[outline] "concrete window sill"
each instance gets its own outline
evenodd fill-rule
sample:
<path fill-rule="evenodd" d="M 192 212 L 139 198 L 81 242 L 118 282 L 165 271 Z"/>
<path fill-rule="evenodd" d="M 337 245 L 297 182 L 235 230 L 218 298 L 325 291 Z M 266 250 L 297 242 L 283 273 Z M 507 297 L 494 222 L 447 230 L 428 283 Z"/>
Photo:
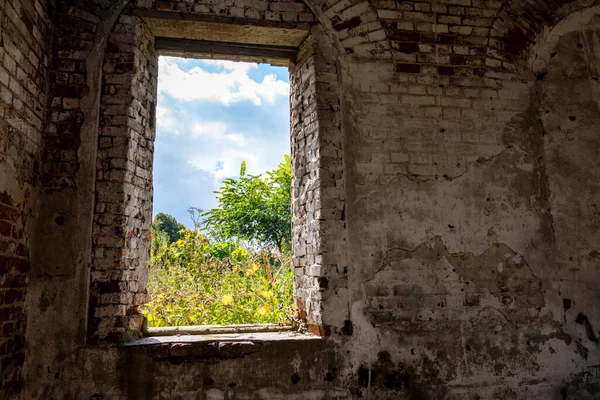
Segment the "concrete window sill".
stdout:
<path fill-rule="evenodd" d="M 150 337 L 165 336 L 188 335 L 223 334 L 236 333 L 280 332 L 293 331 L 293 326 L 285 326 L 274 324 L 239 324 L 237 325 L 206 325 L 186 326 L 164 327 L 149 328 L 144 335 Z"/>
<path fill-rule="evenodd" d="M 134 351 L 142 351 L 145 355 L 155 359 L 215 358 L 240 358 L 250 354 L 259 352 L 263 348 L 288 344 L 295 346 L 309 345 L 313 343 L 323 341 L 323 337 L 289 331 L 269 332 L 215 333 L 201 334 L 180 334 L 169 336 L 150 336 L 121 345 L 126 349 Z"/>

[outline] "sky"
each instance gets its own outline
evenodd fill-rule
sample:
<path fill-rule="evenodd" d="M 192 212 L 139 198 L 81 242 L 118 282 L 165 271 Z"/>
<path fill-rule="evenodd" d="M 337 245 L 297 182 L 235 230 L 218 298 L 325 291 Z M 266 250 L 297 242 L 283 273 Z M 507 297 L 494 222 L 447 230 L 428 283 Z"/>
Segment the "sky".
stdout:
<path fill-rule="evenodd" d="M 290 154 L 289 127 L 289 77 L 287 68 L 262 64 L 225 61 L 188 59 L 160 56 L 159 61 L 157 117 L 154 162 L 154 215 L 161 212 L 173 215 L 180 222 L 191 227 L 192 223 L 187 210 L 190 206 L 206 210 L 216 207 L 217 203 L 214 191 L 220 189 L 222 178 L 239 176 L 241 162 L 246 161 L 248 174 L 260 174 L 275 168 L 283 159 L 283 154 Z"/>

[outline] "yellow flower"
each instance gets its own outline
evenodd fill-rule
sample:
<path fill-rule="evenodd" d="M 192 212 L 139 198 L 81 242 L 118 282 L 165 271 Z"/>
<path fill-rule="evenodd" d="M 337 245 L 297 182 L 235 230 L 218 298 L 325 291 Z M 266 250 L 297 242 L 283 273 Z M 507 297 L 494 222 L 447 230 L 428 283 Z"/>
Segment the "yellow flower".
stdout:
<path fill-rule="evenodd" d="M 274 295 L 272 291 L 268 291 L 258 290 L 257 293 L 260 296 L 268 299 L 273 297 Z"/>
<path fill-rule="evenodd" d="M 237 248 L 232 251 L 232 257 L 237 260 L 243 260 L 247 259 L 247 253 L 245 249 L 243 248 Z"/>
<path fill-rule="evenodd" d="M 256 313 L 262 316 L 269 314 L 271 311 L 269 305 L 264 305 L 258 308 Z"/>
<path fill-rule="evenodd" d="M 237 265 L 235 265 L 234 264 L 233 269 L 234 272 L 238 272 L 240 269 L 241 268 Z"/>
<path fill-rule="evenodd" d="M 255 273 L 260 267 L 258 264 L 255 263 L 251 265 L 253 266 L 247 270 L 246 269 L 246 274 L 249 275 L 251 275 Z"/>
<path fill-rule="evenodd" d="M 221 300 L 222 304 L 227 306 L 228 305 L 232 304 L 234 301 L 233 297 L 229 294 L 224 294 Z"/>

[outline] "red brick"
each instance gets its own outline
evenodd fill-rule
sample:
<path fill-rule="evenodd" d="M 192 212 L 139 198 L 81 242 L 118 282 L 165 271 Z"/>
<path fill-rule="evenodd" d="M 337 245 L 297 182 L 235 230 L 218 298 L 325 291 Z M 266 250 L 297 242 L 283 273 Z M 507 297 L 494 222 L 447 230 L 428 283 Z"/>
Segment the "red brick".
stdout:
<path fill-rule="evenodd" d="M 11 310 L 13 310 L 9 307 L 4 307 L 0 308 L 0 321 L 9 321 L 11 317 Z"/>
<path fill-rule="evenodd" d="M 12 228 L 12 224 L 10 222 L 4 221 L 0 221 L 0 237 L 11 237 Z"/>
<path fill-rule="evenodd" d="M 438 66 L 438 73 L 441 75 L 454 75 L 455 71 L 454 72 L 454 67 L 450 66 Z"/>
<path fill-rule="evenodd" d="M 397 64 L 396 66 L 396 70 L 397 72 L 410 73 L 420 73 L 421 71 L 421 66 L 418 64 Z"/>
<path fill-rule="evenodd" d="M 4 293 L 4 304 L 12 304 L 12 303 L 24 301 L 25 295 L 25 290 L 15 289 L 9 289 L 11 290 L 6 290 Z"/>
<path fill-rule="evenodd" d="M 331 331 L 330 327 L 326 325 L 316 324 L 308 324 L 308 329 L 310 333 L 319 336 L 329 336 L 331 335 Z"/>
<path fill-rule="evenodd" d="M 2 325 L 2 333 L 3 337 L 7 337 L 12 336 L 15 330 L 15 325 L 13 322 L 9 322 Z"/>
<path fill-rule="evenodd" d="M 0 221 L 8 221 L 14 223 L 16 222 L 19 216 L 19 214 L 17 210 L 11 207 L 5 206 L 7 205 L 0 204 Z"/>
<path fill-rule="evenodd" d="M 361 18 L 357 16 L 346 21 L 342 21 L 338 18 L 336 23 L 333 19 L 336 17 L 332 18 L 333 25 L 333 29 L 337 30 L 338 31 L 355 27 L 361 24 L 362 22 Z"/>

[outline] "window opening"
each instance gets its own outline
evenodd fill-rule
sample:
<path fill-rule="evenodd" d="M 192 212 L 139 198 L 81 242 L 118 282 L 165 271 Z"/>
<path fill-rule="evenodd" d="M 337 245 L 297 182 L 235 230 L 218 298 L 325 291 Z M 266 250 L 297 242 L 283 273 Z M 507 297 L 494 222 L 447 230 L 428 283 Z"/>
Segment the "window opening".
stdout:
<path fill-rule="evenodd" d="M 260 324 L 291 325 L 293 318 L 293 271 L 291 255 L 291 184 L 290 147 L 289 74 L 287 68 L 262 64 L 217 60 L 193 59 L 160 56 L 159 66 L 153 177 L 154 191 L 151 260 L 148 283 L 149 302 L 143 307 L 150 327 L 205 325 Z"/>

